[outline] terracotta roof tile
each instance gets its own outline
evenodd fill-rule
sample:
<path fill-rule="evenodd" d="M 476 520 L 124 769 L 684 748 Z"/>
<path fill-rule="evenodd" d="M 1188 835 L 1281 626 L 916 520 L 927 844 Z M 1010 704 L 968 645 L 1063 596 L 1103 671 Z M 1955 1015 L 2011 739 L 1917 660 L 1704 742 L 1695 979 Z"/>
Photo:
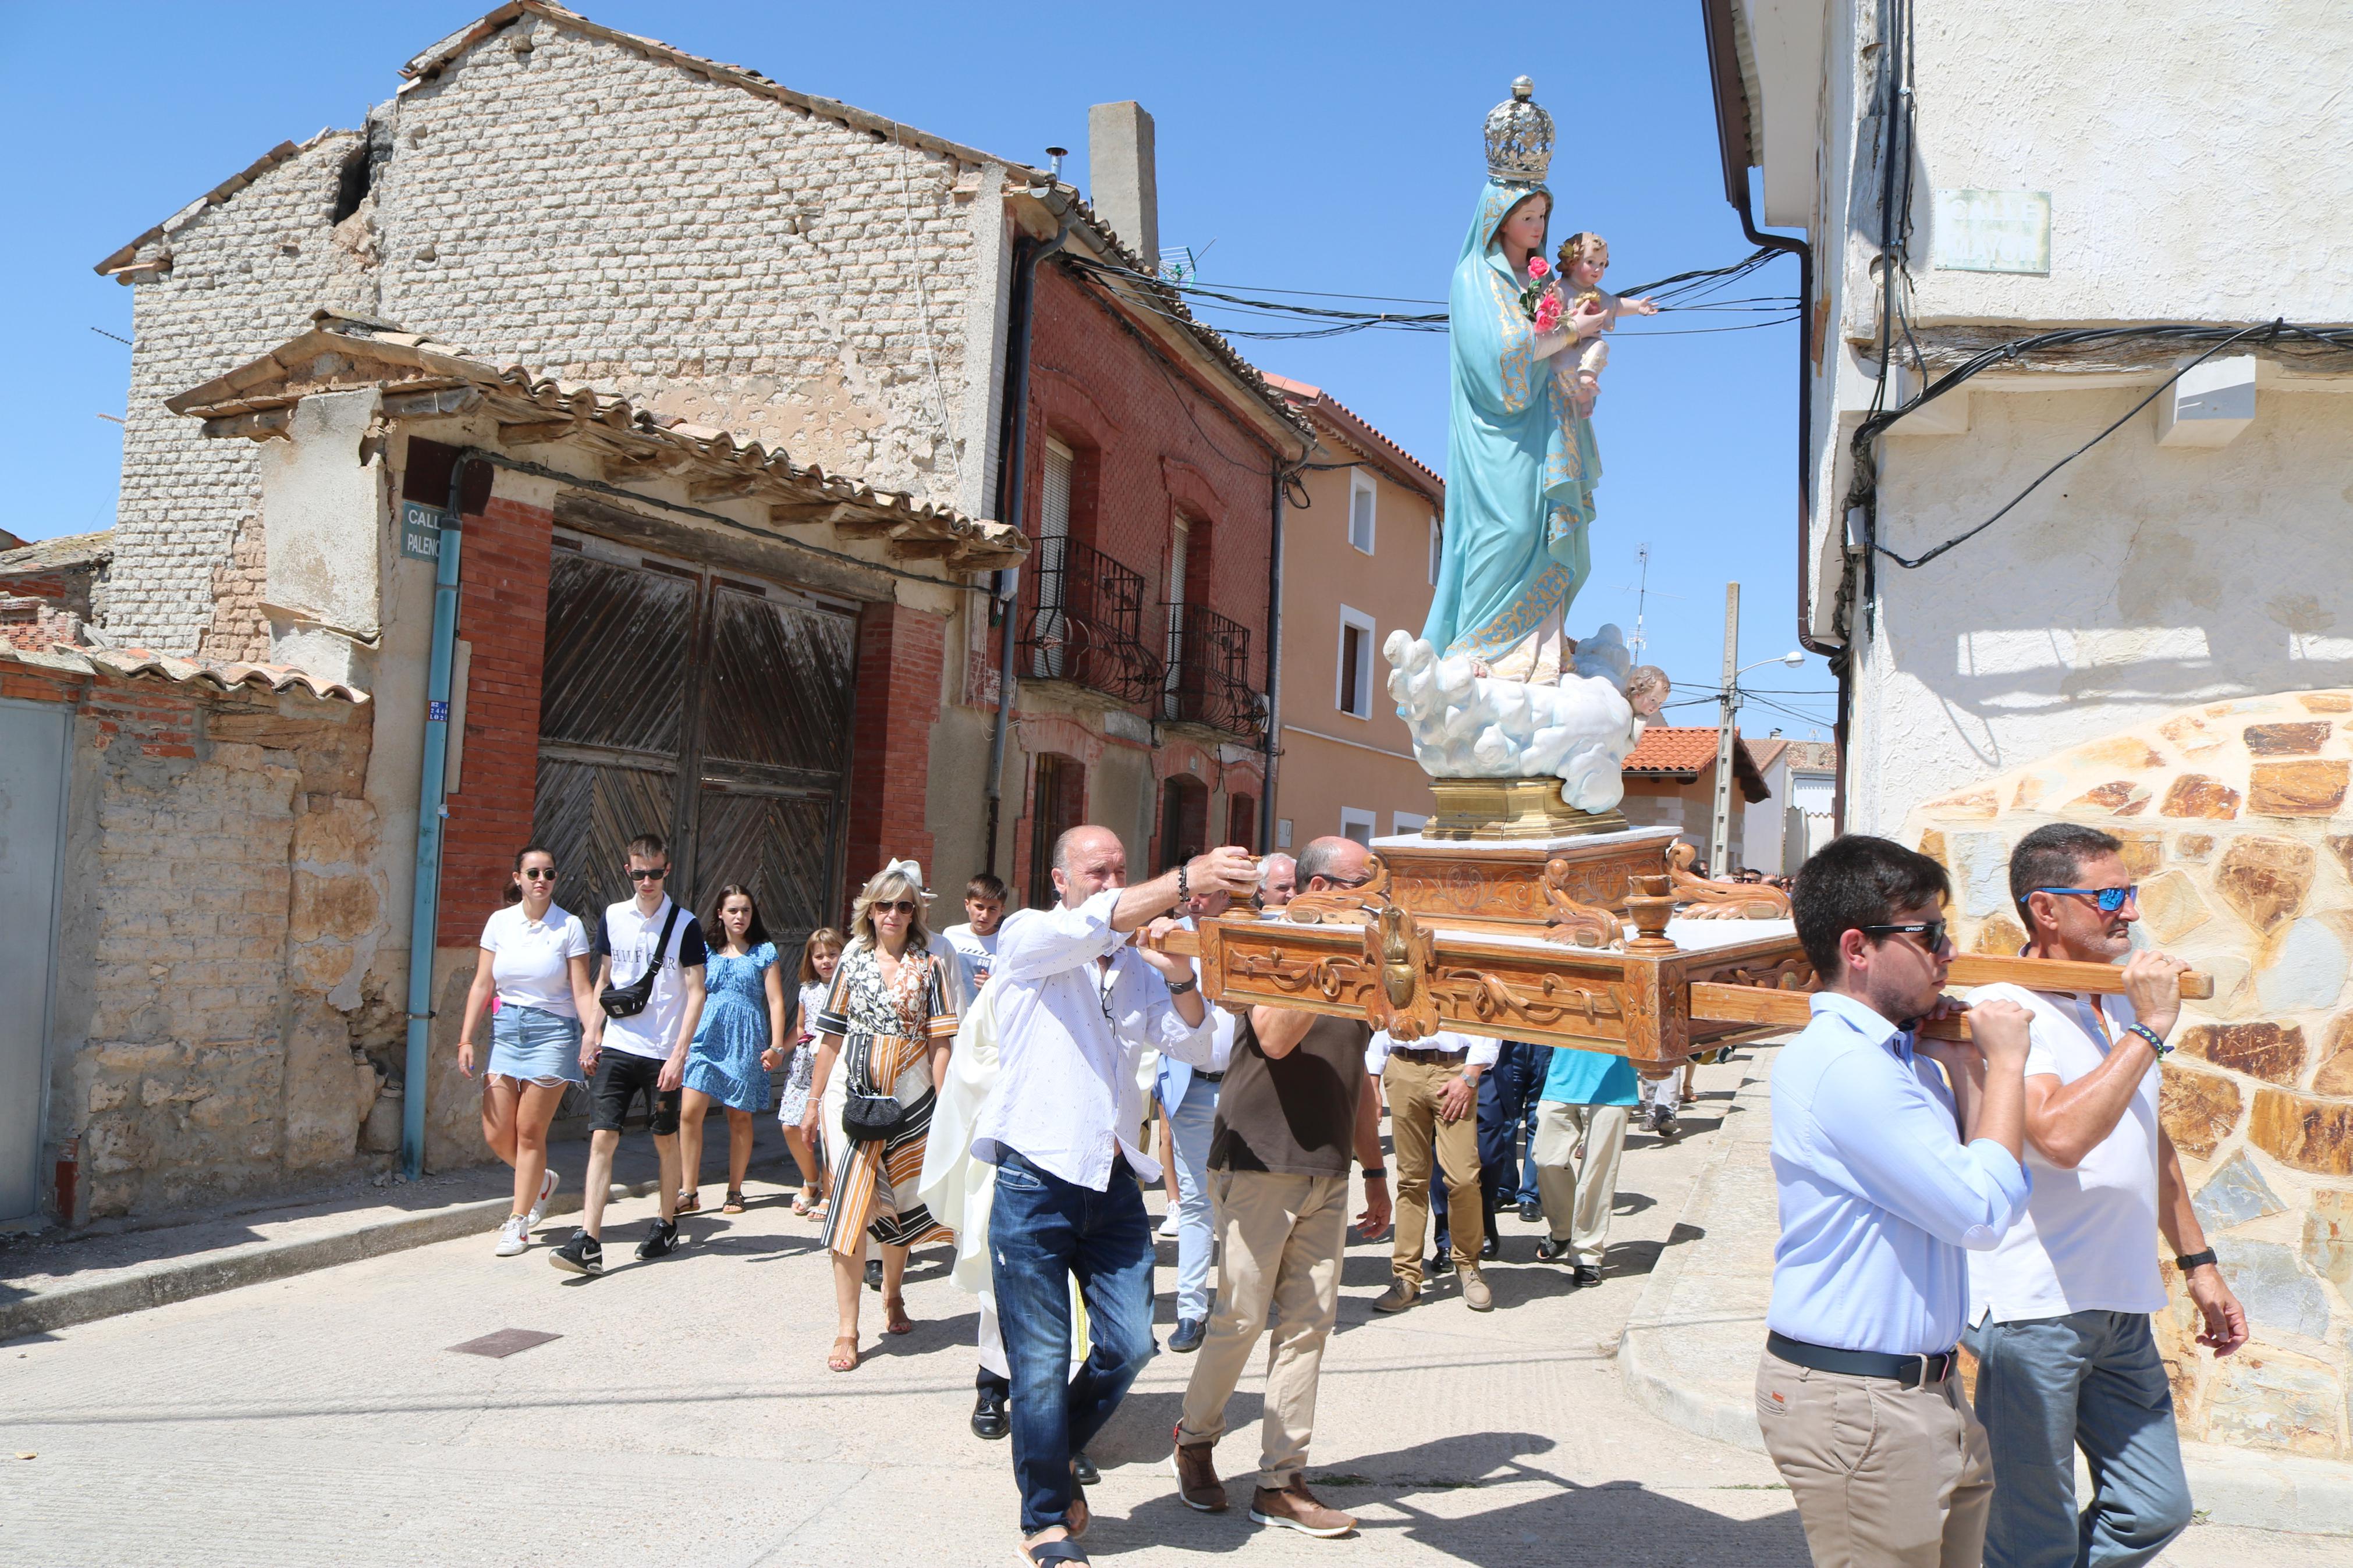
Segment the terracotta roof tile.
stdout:
<path fill-rule="evenodd" d="M 1713 769 L 1718 746 L 1718 731 L 1715 728 L 1652 725 L 1646 727 L 1622 770 L 1625 774 L 1638 776 L 1696 775 Z M 1745 798 L 1753 804 L 1769 798 L 1769 791 L 1745 740 L 1736 731 L 1734 742 L 1735 776 Z"/>
<path fill-rule="evenodd" d="M 159 654 L 144 648 L 106 648 L 62 645 L 36 649 L 17 647 L 0 640 L 0 663 L 25 666 L 41 673 L 69 679 L 106 673 L 131 679 L 153 679 L 185 685 L 201 685 L 224 693 L 256 688 L 277 693 L 298 688 L 318 698 L 360 704 L 370 700 L 367 693 L 292 667 L 237 662 L 206 663 Z"/>

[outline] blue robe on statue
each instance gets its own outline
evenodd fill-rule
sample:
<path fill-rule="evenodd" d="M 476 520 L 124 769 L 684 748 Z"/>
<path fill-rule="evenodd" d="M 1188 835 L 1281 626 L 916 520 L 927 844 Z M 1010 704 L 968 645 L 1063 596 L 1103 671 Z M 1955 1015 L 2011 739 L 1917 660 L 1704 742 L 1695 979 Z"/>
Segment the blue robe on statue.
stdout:
<path fill-rule="evenodd" d="M 1590 574 L 1587 535 L 1600 468 L 1588 422 L 1555 387 L 1551 360 L 1533 356 L 1534 326 L 1518 301 L 1525 280 L 1514 275 L 1495 236 L 1516 203 L 1546 187 L 1490 179 L 1466 239 L 1450 289 L 1451 390 L 1444 539 L 1440 575 L 1422 637 L 1443 656 L 1468 654 L 1492 665 L 1557 620 Z"/>

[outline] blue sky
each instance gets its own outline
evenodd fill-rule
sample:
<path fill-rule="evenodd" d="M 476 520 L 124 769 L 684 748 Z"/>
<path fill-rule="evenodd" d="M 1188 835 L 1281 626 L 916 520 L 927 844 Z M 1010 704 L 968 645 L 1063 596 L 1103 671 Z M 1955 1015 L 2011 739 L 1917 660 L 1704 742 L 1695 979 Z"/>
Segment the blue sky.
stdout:
<path fill-rule="evenodd" d="M 1613 285 L 1736 261 L 1749 251 L 1722 190 L 1697 5 L 1629 8 L 1599 27 L 1564 12 L 1528 12 L 1468 28 L 1428 5 L 888 6 L 583 0 L 589 16 L 1015 159 L 1040 162 L 1049 143 L 1073 149 L 1065 174 L 1084 187 L 1087 105 L 1136 98 L 1156 120 L 1162 244 L 1204 250 L 1204 283 L 1441 299 L 1482 178 L 1480 121 L 1524 71 L 1559 123 L 1554 237 L 1589 227 L 1611 240 Z M 417 0 L 369 5 L 175 3 L 13 8 L 0 42 L 0 195 L 17 220 L 0 265 L 14 319 L 0 426 L 17 500 L 1 524 L 31 538 L 108 527 L 113 515 L 122 410 L 131 350 L 99 332 L 130 336 L 131 291 L 90 271 L 97 260 L 283 140 L 357 122 L 396 88 L 401 62 L 491 7 L 482 0 Z M 1651 545 L 1651 655 L 1683 685 L 1715 682 L 1725 581 L 1743 583 L 1742 662 L 1795 647 L 1795 325 L 1752 330 L 1620 340 L 1596 422 L 1606 470 L 1593 543 L 1595 575 L 1570 614 L 1571 632 L 1634 617 L 1637 545 Z M 1444 337 L 1371 331 L 1324 342 L 1238 343 L 1263 368 L 1322 385 L 1442 472 L 1447 414 Z M 1759 669 L 1743 683 L 1773 693 L 1831 688 L 1820 659 Z M 1794 293 L 1795 263 L 1782 259 L 1736 293 Z M 1769 316 L 1662 315 L 1650 328 L 1719 327 Z M 1752 707 L 1743 729 L 1809 734 L 1808 723 Z M 1829 699 L 1778 696 L 1828 736 Z M 1713 709 L 1683 708 L 1672 719 L 1710 722 Z"/>

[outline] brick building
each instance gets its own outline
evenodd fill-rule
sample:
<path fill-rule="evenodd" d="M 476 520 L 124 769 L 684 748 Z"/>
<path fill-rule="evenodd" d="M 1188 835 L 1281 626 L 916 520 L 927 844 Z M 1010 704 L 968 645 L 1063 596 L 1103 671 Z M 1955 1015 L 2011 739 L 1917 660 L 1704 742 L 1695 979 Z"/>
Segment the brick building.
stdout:
<path fill-rule="evenodd" d="M 1124 139 L 1095 149 L 1102 212 L 1050 174 L 530 0 L 515 0 L 417 57 L 364 126 L 281 145 L 99 266 L 138 291 L 121 500 L 109 559 L 85 584 L 97 637 L 180 670 L 295 670 L 369 715 L 346 819 L 345 951 L 287 1074 L 365 1070 L 427 1105 L 420 1155 L 436 1166 L 481 1158 L 471 1094 L 448 1058 L 478 931 L 522 843 L 555 846 L 568 908 L 617 899 L 621 842 L 647 826 L 670 833 L 691 906 L 727 880 L 754 885 L 781 935 L 842 916 L 844 893 L 889 856 L 913 856 L 944 891 L 987 864 L 1025 881 L 1046 830 L 1080 814 L 1117 826 L 1138 862 L 1256 828 L 1273 476 L 1307 445 L 1257 375 L 1152 279 L 1150 121 L 1130 104 L 1100 120 Z M 10 1057 L 48 1087 L 30 1152 L 0 1129 L 0 1164 L 58 1157 L 93 1125 L 76 1063 L 199 1052 L 212 1037 L 291 1041 L 259 994 L 241 1026 L 158 1006 L 59 1012 Z M 154 1179 L 188 1118 L 167 1073 L 123 1088 L 144 1131 L 111 1140 L 132 1164 L 80 1189 L 81 1213 L 129 1213 L 278 1184 L 369 1152 L 360 1122 L 216 1165 L 201 1183 Z M 447 824 L 430 953 L 411 952 L 426 735 L 447 721 Z M 428 717 L 437 548 L 459 544 L 448 708 Z M 236 998 L 228 958 L 185 952 L 142 984 Z M 411 967 L 428 973 L 436 1018 L 420 1085 L 401 1040 Z M 269 1121 L 264 1089 L 226 1083 L 204 1117 Z M 1072 636 L 1110 630 L 1133 664 L 1114 676 Z M 294 970 L 332 955 L 298 932 L 280 944 Z M 79 886 L 89 841 L 69 841 L 64 876 Z M 288 911 L 300 879 L 250 891 Z"/>

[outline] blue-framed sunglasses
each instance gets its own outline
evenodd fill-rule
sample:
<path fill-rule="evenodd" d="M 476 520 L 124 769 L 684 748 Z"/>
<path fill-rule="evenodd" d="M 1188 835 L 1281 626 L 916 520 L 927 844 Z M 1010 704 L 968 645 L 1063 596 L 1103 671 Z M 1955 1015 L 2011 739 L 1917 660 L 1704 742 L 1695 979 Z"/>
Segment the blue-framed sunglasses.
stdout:
<path fill-rule="evenodd" d="M 2105 914 L 2116 914 L 2127 903 L 2137 900 L 2137 886 L 2095 889 L 2061 887 L 2034 888 L 2031 891 L 2092 898 L 2099 910 Z"/>

